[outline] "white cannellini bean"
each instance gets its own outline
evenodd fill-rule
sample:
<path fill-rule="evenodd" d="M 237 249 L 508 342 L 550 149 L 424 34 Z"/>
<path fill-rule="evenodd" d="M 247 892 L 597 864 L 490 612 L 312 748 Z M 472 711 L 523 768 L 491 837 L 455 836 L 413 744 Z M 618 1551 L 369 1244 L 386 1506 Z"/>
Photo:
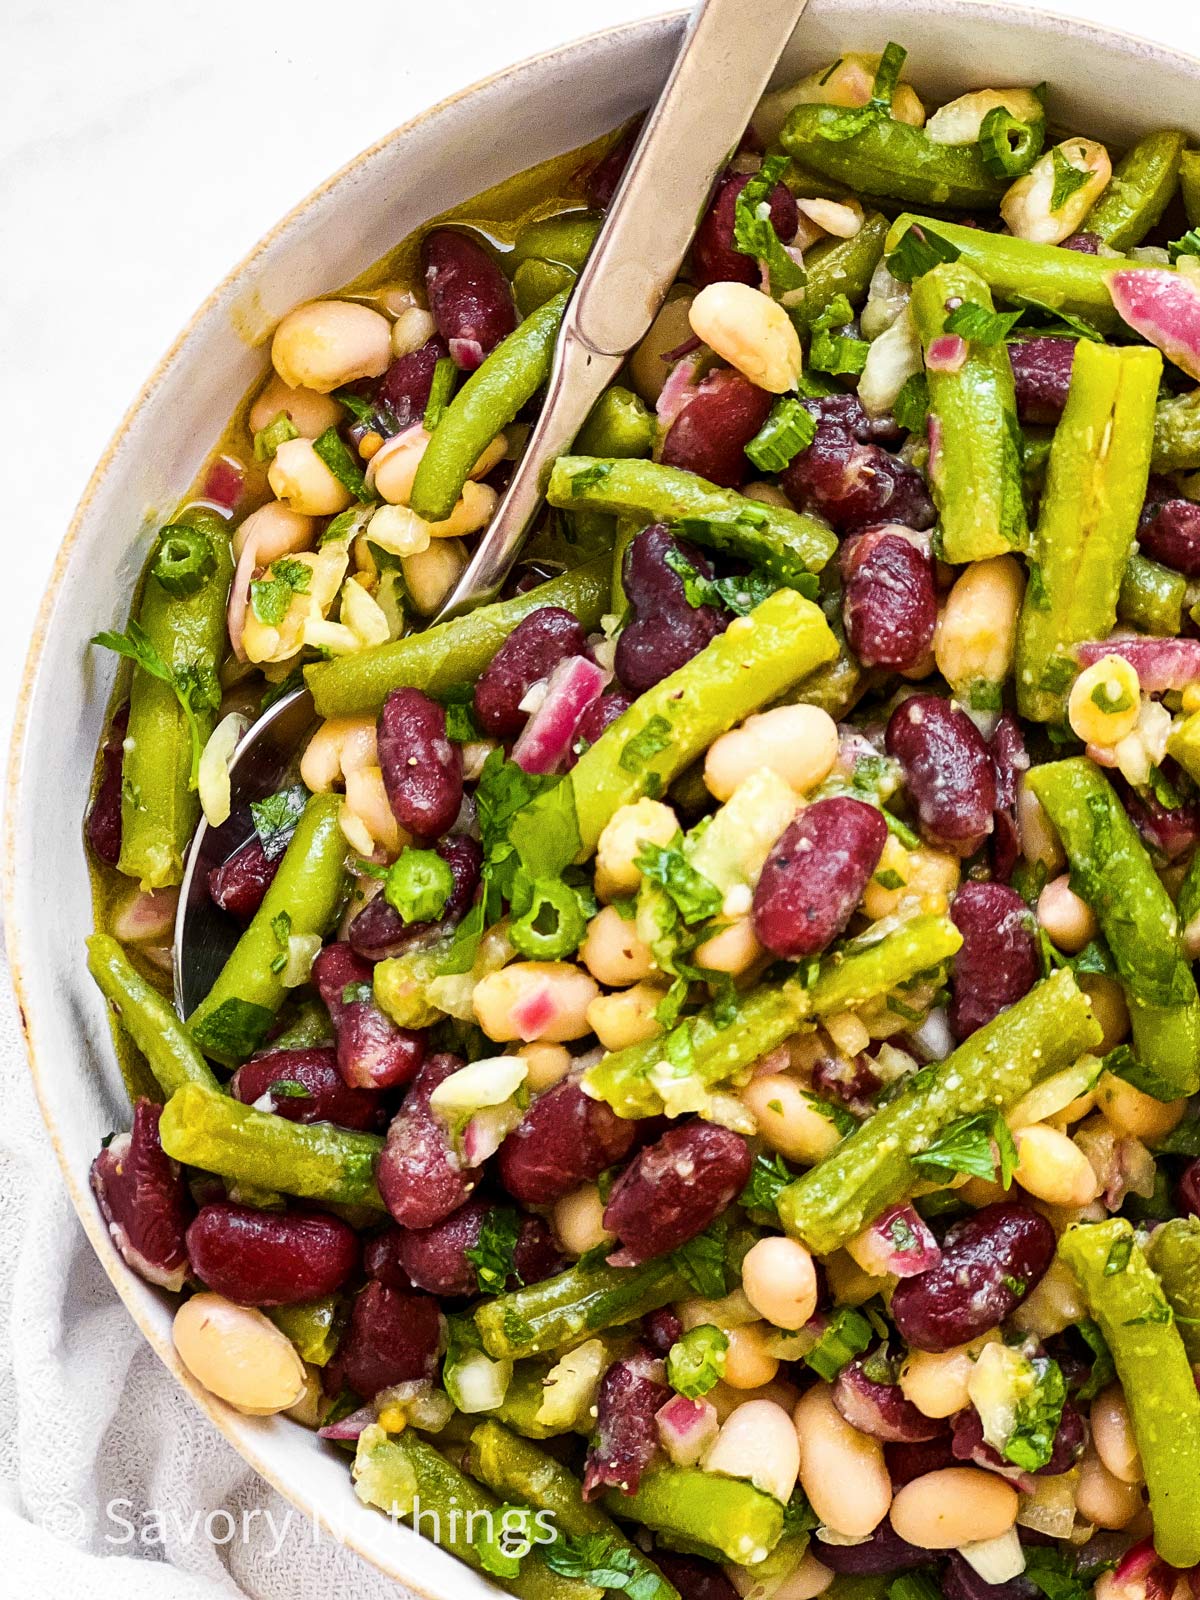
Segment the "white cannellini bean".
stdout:
<path fill-rule="evenodd" d="M 302 437 L 314 439 L 331 427 L 338 426 L 344 418 L 344 411 L 339 402 L 314 390 L 289 386 L 274 372 L 251 406 L 247 419 L 249 431 L 253 434 L 269 426 L 282 411 L 287 416 Z"/>
<path fill-rule="evenodd" d="M 1097 1197 L 1099 1187 L 1094 1170 L 1083 1151 L 1065 1134 L 1044 1124 L 1035 1124 L 1017 1131 L 1014 1136 L 1018 1152 L 1018 1161 L 1015 1173 L 1016 1180 L 1026 1192 L 1054 1206 L 1083 1207 Z"/>
<path fill-rule="evenodd" d="M 276 501 L 267 503 L 250 514 L 236 528 L 231 543 L 233 557 L 237 562 L 249 545 L 253 543 L 253 558 L 256 565 L 265 566 L 285 555 L 309 549 L 314 541 L 316 527 L 314 519 Z"/>
<path fill-rule="evenodd" d="M 579 958 L 598 982 L 610 987 L 623 987 L 631 985 L 649 976 L 656 969 L 652 952 L 638 936 L 635 921 L 622 917 L 616 907 L 604 906 L 590 921 L 585 938 L 579 949 Z"/>
<path fill-rule="evenodd" d="M 747 1299 L 765 1320 L 778 1328 L 795 1331 L 809 1321 L 815 1312 L 818 1298 L 818 1286 L 815 1267 L 810 1252 L 799 1242 L 780 1235 L 768 1235 L 758 1240 L 747 1253 L 742 1264 L 743 1286 Z"/>
<path fill-rule="evenodd" d="M 544 1040 L 562 1042 L 584 1037 L 590 1030 L 586 1015 L 589 1004 L 600 994 L 594 979 L 568 962 L 515 962 L 483 978 L 474 988 L 472 1002 L 475 1018 L 487 1036 L 500 1042 Z"/>
<path fill-rule="evenodd" d="M 831 1120 L 814 1107 L 813 1100 L 794 1078 L 781 1074 L 767 1074 L 753 1080 L 739 1095 L 756 1120 L 759 1136 L 767 1146 L 787 1159 L 811 1165 L 822 1159 L 840 1142 L 841 1136 Z"/>
<path fill-rule="evenodd" d="M 899 1385 L 904 1397 L 926 1416 L 935 1419 L 948 1417 L 966 1408 L 970 1401 L 968 1385 L 980 1351 L 1000 1336 L 995 1330 L 973 1341 L 938 1353 L 911 1350 L 900 1370 Z"/>
<path fill-rule="evenodd" d="M 1122 1483 L 1137 1484 L 1144 1482 L 1145 1475 L 1127 1404 L 1120 1384 L 1114 1382 L 1093 1400 L 1089 1416 L 1093 1446 L 1104 1468 Z"/>
<path fill-rule="evenodd" d="M 1059 244 L 1077 230 L 1111 179 L 1111 162 L 1104 145 L 1074 135 L 1044 154 L 1024 176 L 1016 180 L 1003 197 L 1000 207 L 1001 215 L 1015 236 L 1038 243 Z M 1062 162 L 1087 177 L 1054 210 L 1053 197 Z"/>
<path fill-rule="evenodd" d="M 430 616 L 436 612 L 458 581 L 467 565 L 468 554 L 465 546 L 459 538 L 435 541 L 428 548 L 401 559 L 404 581 L 413 606 L 419 615 Z"/>
<path fill-rule="evenodd" d="M 675 813 L 663 802 L 644 798 L 619 807 L 601 832 L 597 843 L 595 881 L 596 893 L 605 902 L 633 893 L 641 882 L 641 873 L 635 862 L 645 843 L 664 846 L 670 843 L 679 826 Z"/>
<path fill-rule="evenodd" d="M 328 719 L 320 725 L 309 741 L 301 758 L 300 775 L 307 788 L 314 794 L 332 790 L 338 781 L 349 773 L 364 767 L 378 765 L 375 718 L 367 716 L 347 716 Z"/>
<path fill-rule="evenodd" d="M 1187 1108 L 1187 1100 L 1161 1101 L 1106 1071 L 1096 1084 L 1096 1102 L 1109 1124 L 1119 1133 L 1150 1142 L 1164 1138 L 1176 1128 L 1182 1120 Z"/>
<path fill-rule="evenodd" d="M 901 1538 L 924 1549 L 943 1550 L 1000 1537 L 1014 1526 L 1019 1503 L 1017 1490 L 997 1474 L 971 1466 L 933 1471 L 902 1486 L 891 1503 L 892 1528 Z"/>
<path fill-rule="evenodd" d="M 983 121 L 993 109 L 1003 108 L 1019 121 L 1031 123 L 1044 121 L 1044 108 L 1034 92 L 1023 88 L 1008 89 L 985 89 L 966 94 L 942 106 L 928 118 L 924 129 L 932 143 L 947 145 L 973 144 L 978 142 Z"/>
<path fill-rule="evenodd" d="M 365 306 L 344 300 L 323 300 L 301 305 L 284 317 L 273 336 L 271 358 L 277 373 L 290 387 L 303 387 L 325 394 L 354 380 L 382 375 L 392 356 L 391 327 L 385 316 Z"/>
<path fill-rule="evenodd" d="M 392 326 L 391 334 L 392 352 L 396 358 L 401 358 L 421 348 L 435 334 L 436 326 L 430 311 L 413 304 L 400 309 Z"/>
<path fill-rule="evenodd" d="M 737 282 L 716 282 L 703 287 L 691 304 L 689 319 L 693 333 L 761 389 L 780 395 L 794 387 L 802 362 L 799 336 L 784 307 L 756 288 Z"/>
<path fill-rule="evenodd" d="M 840 1414 L 833 1402 L 831 1386 L 821 1381 L 812 1387 L 796 1406 L 793 1419 L 800 1448 L 799 1481 L 821 1523 L 848 1538 L 867 1538 L 885 1517 L 892 1502 L 892 1489 L 881 1442 L 854 1429 Z"/>
<path fill-rule="evenodd" d="M 311 441 L 302 438 L 286 441 L 279 446 L 268 470 L 268 482 L 277 499 L 291 510 L 310 517 L 333 515 L 345 509 L 352 502 L 350 492 L 342 485 L 316 453 Z"/>
<path fill-rule="evenodd" d="M 854 237 L 861 231 L 864 221 L 864 212 L 861 204 L 855 200 L 843 201 L 815 198 L 797 198 L 798 210 L 813 221 L 825 233 L 844 239 Z"/>
<path fill-rule="evenodd" d="M 649 982 L 640 982 L 617 993 L 598 995 L 587 1007 L 587 1022 L 605 1050 L 614 1051 L 657 1037 L 665 1032 L 655 1014 L 664 997 L 665 989 Z"/>
<path fill-rule="evenodd" d="M 749 1400 L 735 1410 L 722 1425 L 719 1434 L 703 1460 L 704 1470 L 751 1481 L 757 1488 L 786 1504 L 794 1490 L 799 1472 L 800 1452 L 795 1428 L 787 1411 L 771 1400 Z"/>
<path fill-rule="evenodd" d="M 559 1243 L 567 1254 L 577 1258 L 600 1245 L 611 1241 L 616 1237 L 605 1229 L 603 1222 L 604 1202 L 595 1183 L 587 1183 L 558 1200 L 552 1209 L 552 1226 Z"/>
<path fill-rule="evenodd" d="M 836 724 L 826 711 L 810 704 L 783 705 L 748 717 L 742 724 L 717 738 L 709 748 L 705 760 L 704 775 L 706 785 L 717 800 L 727 801 L 742 782 L 756 771 L 767 767 L 785 780 L 796 793 L 806 793 L 826 779 L 836 760 L 840 743 Z"/>
<path fill-rule="evenodd" d="M 213 1292 L 200 1292 L 180 1305 L 173 1322 L 173 1342 L 184 1365 L 206 1389 L 246 1415 L 271 1415 L 299 1403 L 308 1385 L 304 1364 L 290 1340 L 259 1310 L 236 1305 Z"/>
<path fill-rule="evenodd" d="M 1068 875 L 1063 874 L 1047 883 L 1039 895 L 1036 908 L 1037 920 L 1054 944 L 1069 954 L 1078 953 L 1098 932 L 1098 923 L 1089 905 L 1071 889 Z"/>
<path fill-rule="evenodd" d="M 1000 684 L 1005 680 L 1013 664 L 1018 619 L 1025 586 L 1024 572 L 1016 557 L 1004 555 L 970 563 L 957 578 L 939 616 L 934 641 L 936 665 L 956 692 L 965 695 L 976 683 Z"/>

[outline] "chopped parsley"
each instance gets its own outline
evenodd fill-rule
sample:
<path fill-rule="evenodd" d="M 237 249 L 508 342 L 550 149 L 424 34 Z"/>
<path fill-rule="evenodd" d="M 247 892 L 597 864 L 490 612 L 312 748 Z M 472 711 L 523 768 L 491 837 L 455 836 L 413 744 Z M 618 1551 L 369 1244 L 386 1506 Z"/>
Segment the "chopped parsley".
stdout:
<path fill-rule="evenodd" d="M 709 1392 L 724 1375 L 729 1339 L 719 1328 L 710 1324 L 702 1324 L 691 1329 L 672 1345 L 667 1357 L 667 1379 L 677 1393 L 696 1400 Z"/>
<path fill-rule="evenodd" d="M 912 1157 L 912 1164 L 922 1176 L 937 1178 L 950 1174 L 959 1173 L 991 1180 L 996 1178 L 999 1168 L 999 1180 L 1004 1188 L 1010 1187 L 1017 1162 L 1017 1151 L 1011 1132 L 999 1111 L 994 1109 L 963 1117 L 951 1124 L 923 1151 Z"/>
<path fill-rule="evenodd" d="M 475 1270 L 478 1290 L 482 1294 L 498 1294 L 503 1292 L 507 1284 L 514 1276 L 521 1282 L 514 1265 L 514 1255 L 520 1232 L 520 1219 L 516 1210 L 510 1207 L 493 1207 L 484 1217 L 477 1243 L 464 1252 L 466 1259 Z"/>
<path fill-rule="evenodd" d="M 1053 187 L 1049 209 L 1054 213 L 1059 212 L 1073 195 L 1090 181 L 1092 174 L 1071 164 L 1061 147 L 1055 146 L 1051 152 L 1053 175 Z M 1083 155 L 1083 147 L 1077 147 L 1077 153 Z"/>
<path fill-rule="evenodd" d="M 308 794 L 303 785 L 298 784 L 249 805 L 256 832 L 267 860 L 275 860 L 283 853 L 291 839 L 308 799 Z"/>
<path fill-rule="evenodd" d="M 1008 313 L 998 313 L 972 301 L 963 301 L 945 318 L 944 331 L 950 334 L 956 334 L 974 343 L 987 346 L 1004 343 L 1023 314 L 1020 310 Z"/>
<path fill-rule="evenodd" d="M 770 214 L 770 195 L 789 164 L 789 156 L 780 154 L 767 157 L 760 168 L 742 188 L 735 202 L 733 241 L 737 251 L 763 263 L 766 268 L 771 294 L 777 298 L 803 286 L 807 280 L 803 267 L 789 255 L 773 224 Z"/>
<path fill-rule="evenodd" d="M 90 642 L 128 659 L 150 676 L 168 685 L 178 701 L 191 739 L 192 753 L 189 788 L 197 788 L 200 758 L 207 736 L 199 719 L 201 715 L 217 711 L 220 704 L 221 688 L 211 664 L 198 658 L 173 668 L 167 664 L 143 626 L 135 619 L 131 619 L 124 633 L 108 630 L 95 634 Z"/>

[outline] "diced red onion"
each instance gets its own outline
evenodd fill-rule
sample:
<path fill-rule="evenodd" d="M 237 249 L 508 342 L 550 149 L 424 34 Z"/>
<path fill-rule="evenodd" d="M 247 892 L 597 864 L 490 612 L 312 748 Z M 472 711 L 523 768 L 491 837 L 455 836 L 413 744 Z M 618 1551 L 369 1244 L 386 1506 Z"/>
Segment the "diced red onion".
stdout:
<path fill-rule="evenodd" d="M 1119 636 L 1103 641 L 1089 641 L 1076 646 L 1076 655 L 1081 665 L 1087 667 L 1110 655 L 1117 655 L 1130 664 L 1137 673 L 1142 690 L 1151 694 L 1181 689 L 1200 678 L 1200 640 L 1177 638 L 1154 638 L 1130 636 Z"/>
<path fill-rule="evenodd" d="M 967 342 L 962 336 L 955 334 L 943 334 L 933 339 L 926 353 L 925 364 L 929 371 L 952 374 L 961 370 L 967 358 L 968 350 Z"/>
<path fill-rule="evenodd" d="M 714 1406 L 705 1399 L 694 1400 L 682 1395 L 676 1395 L 656 1412 L 655 1421 L 664 1450 L 676 1466 L 691 1466 L 697 1463 L 719 1430 L 718 1414 Z"/>
<path fill-rule="evenodd" d="M 673 424 L 687 400 L 696 375 L 698 356 L 693 353 L 679 360 L 673 367 L 664 384 L 656 406 L 656 415 L 664 433 Z"/>
<path fill-rule="evenodd" d="M 1189 276 L 1177 271 L 1162 269 L 1127 269 L 1115 271 L 1107 280 L 1113 303 L 1123 320 L 1193 378 L 1200 379 L 1200 290 Z"/>
<path fill-rule="evenodd" d="M 547 681 L 545 696 L 521 733 L 512 751 L 512 758 L 525 772 L 541 774 L 554 772 L 566 758 L 585 712 L 602 693 L 608 677 L 598 665 L 582 656 L 573 656 L 559 663 Z"/>
<path fill-rule="evenodd" d="M 919 1275 L 933 1268 L 941 1260 L 941 1250 L 929 1228 L 909 1203 L 890 1207 L 853 1241 L 849 1247 L 852 1257 L 863 1270 L 875 1276 L 894 1275 L 901 1278 Z"/>
<path fill-rule="evenodd" d="M 375 1423 L 377 1416 L 374 1404 L 362 1407 L 333 1423 L 318 1429 L 318 1437 L 339 1441 L 356 1441 L 365 1429 Z"/>
<path fill-rule="evenodd" d="M 240 501 L 244 486 L 245 474 L 242 463 L 233 458 L 222 456 L 216 460 L 208 470 L 202 492 L 202 500 L 230 514 Z"/>

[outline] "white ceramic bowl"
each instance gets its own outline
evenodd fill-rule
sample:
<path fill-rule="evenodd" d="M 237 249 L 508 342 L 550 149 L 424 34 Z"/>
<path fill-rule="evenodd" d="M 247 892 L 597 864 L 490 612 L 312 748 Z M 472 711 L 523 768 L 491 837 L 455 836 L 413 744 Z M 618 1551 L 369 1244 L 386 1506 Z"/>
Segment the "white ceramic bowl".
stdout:
<path fill-rule="evenodd" d="M 241 1454 L 281 1491 L 390 1575 L 439 1600 L 495 1593 L 445 1553 L 357 1502 L 345 1458 L 287 1419 L 242 1417 L 205 1394 L 181 1367 L 170 1343 L 173 1302 L 127 1271 L 107 1237 L 88 1188 L 88 1169 L 103 1135 L 129 1117 L 103 1005 L 83 966 L 83 940 L 92 927 L 92 902 L 78 826 L 112 683 L 114 657 L 85 645 L 92 633 L 124 623 L 132 589 L 156 526 L 186 490 L 241 396 L 267 365 L 263 340 L 288 308 L 352 279 L 425 219 L 532 164 L 592 139 L 652 100 L 667 70 L 682 26 L 677 14 L 603 32 L 507 70 L 426 112 L 359 157 L 290 214 L 217 289 L 170 350 L 116 432 L 67 531 L 40 614 L 17 715 L 12 761 L 5 905 L 8 946 L 38 1095 L 73 1201 L 101 1261 L 151 1345 Z M 812 0 L 777 78 L 783 83 L 847 48 L 878 50 L 892 37 L 906 44 L 917 87 L 943 99 L 971 87 L 1050 80 L 1059 121 L 1083 131 L 1124 140 L 1153 126 L 1178 126 L 1200 136 L 1200 62 L 1125 36 L 1014 6 L 958 0 Z"/>

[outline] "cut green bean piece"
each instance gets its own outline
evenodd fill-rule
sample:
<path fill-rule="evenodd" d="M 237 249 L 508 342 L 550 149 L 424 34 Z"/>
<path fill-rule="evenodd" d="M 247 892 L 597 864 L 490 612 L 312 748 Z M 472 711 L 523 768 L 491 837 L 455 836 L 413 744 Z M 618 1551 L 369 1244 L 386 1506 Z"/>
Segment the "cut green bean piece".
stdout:
<path fill-rule="evenodd" d="M 376 1424 L 365 1429 L 359 1439 L 353 1469 L 355 1491 L 361 1501 L 409 1521 L 415 1530 L 480 1573 L 490 1573 L 479 1547 L 496 1548 L 504 1527 L 500 1502 L 411 1429 L 399 1435 L 388 1435 Z M 521 1559 L 519 1573 L 513 1577 L 492 1577 L 520 1600 L 599 1600 L 602 1592 L 594 1586 L 551 1572 L 537 1546 Z"/>
<path fill-rule="evenodd" d="M 783 1532 L 783 1505 L 744 1479 L 726 1477 L 694 1467 L 667 1467 L 643 1474 L 638 1490 L 632 1496 L 609 1490 L 603 1502 L 618 1517 L 642 1524 L 663 1535 L 719 1553 L 719 1557 L 739 1565 L 754 1565 L 763 1561 L 779 1541 Z"/>
<path fill-rule="evenodd" d="M 1200 387 L 1185 394 L 1160 401 L 1156 409 L 1152 467 L 1155 472 L 1190 471 L 1200 469 Z"/>
<path fill-rule="evenodd" d="M 432 523 L 450 516 L 472 469 L 490 442 L 540 389 L 548 377 L 558 330 L 569 294 L 565 289 L 532 313 L 488 355 L 455 396 L 438 425 L 420 461 L 412 486 L 410 504 L 417 515 Z"/>
<path fill-rule="evenodd" d="M 1031 302 L 1048 309 L 1083 318 L 1100 332 L 1114 332 L 1123 326 L 1111 298 L 1107 280 L 1115 269 L 1127 270 L 1136 263 L 1086 254 L 1053 245 L 1042 244 L 905 212 L 893 223 L 885 249 L 890 256 L 908 229 L 918 224 L 923 230 L 940 236 L 957 250 L 961 261 L 978 273 L 1000 299 L 1020 303 Z"/>
<path fill-rule="evenodd" d="M 646 1600 L 678 1600 L 678 1592 L 634 1543 L 630 1542 L 600 1506 L 583 1501 L 580 1480 L 550 1455 L 493 1420 L 481 1424 L 471 1433 L 469 1463 L 471 1473 L 503 1501 L 521 1504 L 546 1513 L 559 1533 L 574 1538 L 597 1535 L 606 1537 L 636 1562 L 640 1579 L 638 1595 Z"/>
<path fill-rule="evenodd" d="M 593 407 L 579 432 L 574 451 L 580 455 L 621 459 L 649 457 L 653 449 L 656 428 L 655 419 L 643 400 L 631 390 L 615 384 L 605 391 Z"/>
<path fill-rule="evenodd" d="M 1025 779 L 1059 834 L 1071 866 L 1071 886 L 1092 908 L 1108 943 L 1129 1007 L 1135 1052 L 1140 1062 L 1175 1096 L 1192 1095 L 1200 1086 L 1200 1000 L 1190 966 L 1182 951 L 1178 915 L 1135 828 L 1112 787 L 1092 761 L 1081 757 L 1033 767 Z"/>
<path fill-rule="evenodd" d="M 1180 157 L 1180 181 L 1183 204 L 1190 227 L 1200 227 L 1200 151 L 1185 150 Z"/>
<path fill-rule="evenodd" d="M 880 1000 L 921 974 L 936 970 L 958 950 L 962 937 L 949 918 L 925 914 L 900 925 L 881 939 L 857 941 L 825 958 L 809 988 L 796 979 L 755 989 L 738 998 L 733 1018 L 717 1017 L 711 1007 L 683 1020 L 672 1037 L 682 1046 L 671 1051 L 669 1061 L 661 1037 L 607 1054 L 584 1074 L 587 1092 L 609 1104 L 623 1118 L 640 1118 L 701 1108 L 711 1090 L 736 1080 L 756 1060 L 814 1019 Z"/>
<path fill-rule="evenodd" d="M 1148 1262 L 1158 1277 L 1167 1300 L 1175 1314 L 1177 1326 L 1190 1362 L 1200 1364 L 1200 1217 L 1173 1218 L 1154 1230 L 1145 1245 Z"/>
<path fill-rule="evenodd" d="M 780 588 L 747 615 L 736 619 L 691 660 L 645 693 L 583 753 L 571 774 L 575 838 L 563 840 L 563 865 L 590 858 L 603 829 L 621 805 L 662 793 L 718 736 L 761 707 L 772 702 L 836 654 L 837 644 L 819 608 L 793 590 Z M 511 836 L 538 834 L 552 820 L 562 827 L 563 809 L 557 789 L 538 795 L 519 817 Z M 573 857 L 565 852 L 578 838 Z"/>
<path fill-rule="evenodd" d="M 996 179 L 986 170 L 978 144 L 948 145 L 934 142 L 925 131 L 889 117 L 879 117 L 850 138 L 827 138 L 824 134 L 845 117 L 845 110 L 834 106 L 808 103 L 794 106 L 780 135 L 782 146 L 797 162 L 827 178 L 847 184 L 855 193 L 873 195 L 909 204 L 994 212 L 1007 186 L 1007 179 Z"/>
<path fill-rule="evenodd" d="M 1161 219 L 1179 186 L 1180 162 L 1187 136 L 1177 131 L 1165 130 L 1149 134 L 1139 141 L 1115 166 L 1111 180 L 1081 226 L 1081 230 L 1096 235 L 1113 250 L 1127 251 L 1140 244 Z"/>
<path fill-rule="evenodd" d="M 872 276 L 881 258 L 889 227 L 888 219 L 878 212 L 867 213 L 860 231 L 850 239 L 829 239 L 816 244 L 805 255 L 804 264 L 807 278 L 802 301 L 789 313 L 799 328 L 808 328 L 838 295 L 844 295 L 856 309 L 866 298 Z M 812 190 L 802 189 L 807 196 Z"/>
<path fill-rule="evenodd" d="M 484 606 L 462 616 L 393 642 L 306 668 L 305 677 L 320 717 L 377 714 L 393 688 L 418 687 L 435 698 L 478 678 L 505 639 L 528 614 L 544 606 L 557 605 L 572 612 L 588 632 L 595 630 L 610 604 L 609 557 L 603 556 L 512 599 Z"/>
<path fill-rule="evenodd" d="M 1063 718 L 1066 693 L 1078 672 L 1073 647 L 1085 640 L 1105 637 L 1115 625 L 1121 583 L 1137 532 L 1150 470 L 1155 403 L 1163 358 L 1147 347 L 1114 348 L 1082 341 L 1076 351 L 1065 410 L 1054 436 L 1034 544 L 1034 555 L 1019 621 L 1016 658 L 1017 703 L 1023 717 L 1050 723 Z"/>
<path fill-rule="evenodd" d="M 517 1360 L 556 1349 L 589 1335 L 631 1321 L 688 1293 L 686 1281 L 667 1256 L 633 1268 L 614 1268 L 603 1262 L 572 1267 L 555 1276 L 498 1297 L 477 1307 L 474 1316 L 486 1351 L 494 1358 Z"/>
<path fill-rule="evenodd" d="M 558 458 L 552 470 L 546 497 L 552 506 L 569 511 L 588 508 L 650 522 L 681 524 L 678 531 L 697 543 L 739 557 L 765 569 L 785 583 L 807 585 L 809 574 L 821 571 L 836 550 L 836 539 L 824 519 L 746 498 L 683 469 L 648 461 L 571 455 Z"/>
<path fill-rule="evenodd" d="M 134 1044 L 143 1053 L 164 1096 L 168 1097 L 185 1083 L 197 1083 L 217 1092 L 219 1083 L 167 999 L 136 971 L 119 942 L 106 934 L 98 933 L 87 939 L 88 969 Z"/>
<path fill-rule="evenodd" d="M 966 358 L 956 371 L 927 368 L 931 426 L 929 477 L 940 520 L 940 545 L 945 561 L 958 564 L 1027 549 L 1029 535 L 1022 489 L 1022 441 L 1017 415 L 1014 379 L 1006 343 L 969 340 Z M 967 302 L 993 312 L 992 296 L 986 284 L 970 267 L 959 261 L 940 265 L 920 277 L 913 286 L 912 310 L 926 356 L 935 341 L 943 338 L 946 319 L 952 309 Z"/>
<path fill-rule="evenodd" d="M 129 720 L 124 745 L 121 809 L 122 827 L 119 870 L 149 890 L 181 883 L 184 857 L 200 815 L 200 799 L 192 777 L 197 746 L 174 686 L 136 664 L 131 679 Z M 212 513 L 191 512 L 179 520 L 210 547 L 211 566 L 191 591 L 177 595 L 148 573 L 136 619 L 146 640 L 190 702 L 196 725 L 196 738 L 202 747 L 214 727 L 220 701 L 219 666 L 226 647 L 226 604 L 233 567 L 228 527 Z M 151 565 L 171 540 L 171 530 L 163 530 Z"/>
<path fill-rule="evenodd" d="M 339 825 L 340 796 L 330 793 L 310 797 L 261 905 L 207 995 L 187 1020 L 188 1032 L 208 1057 L 232 1068 L 248 1058 L 261 1043 L 287 993 L 280 955 L 286 959 L 290 939 L 325 935 L 345 898 L 347 843 Z"/>
<path fill-rule="evenodd" d="M 1121 579 L 1117 605 L 1117 617 L 1121 622 L 1142 632 L 1161 637 L 1174 637 L 1181 632 L 1183 607 L 1187 584 L 1182 574 L 1134 552 L 1129 559 Z"/>
<path fill-rule="evenodd" d="M 1128 1220 L 1114 1218 L 1102 1223 L 1075 1225 L 1060 1238 L 1059 1255 L 1073 1271 L 1110 1348 L 1129 1411 L 1148 1487 L 1156 1552 L 1171 1565 L 1184 1568 L 1200 1563 L 1200 1400 L 1190 1362 L 1163 1288 L 1145 1259 Z"/>
<path fill-rule="evenodd" d="M 928 1148 L 945 1128 L 966 1115 L 1010 1106 L 1048 1075 L 1070 1064 L 1100 1041 L 1101 1033 L 1088 1001 L 1068 968 L 1062 968 L 966 1040 L 944 1061 L 932 1063 L 904 1081 L 898 1093 L 819 1163 L 781 1192 L 777 1204 L 785 1230 L 825 1256 L 858 1234 L 889 1205 L 910 1197 L 921 1179 L 910 1158 Z"/>
<path fill-rule="evenodd" d="M 1168 752 L 1195 781 L 1200 782 L 1200 710 L 1189 714 L 1173 726 L 1167 742 Z"/>
<path fill-rule="evenodd" d="M 384 1209 L 374 1179 L 375 1164 L 384 1141 L 377 1135 L 341 1129 L 330 1123 L 301 1124 L 255 1108 L 195 1083 L 178 1089 L 162 1110 L 159 1135 L 165 1152 L 182 1163 L 204 1169 L 241 1184 L 327 1202 Z"/>
<path fill-rule="evenodd" d="M 266 1314 L 291 1341 L 304 1361 L 317 1366 L 325 1366 L 335 1352 L 346 1318 L 348 1307 L 342 1296 L 334 1294 L 310 1301 L 273 1307 Z"/>

